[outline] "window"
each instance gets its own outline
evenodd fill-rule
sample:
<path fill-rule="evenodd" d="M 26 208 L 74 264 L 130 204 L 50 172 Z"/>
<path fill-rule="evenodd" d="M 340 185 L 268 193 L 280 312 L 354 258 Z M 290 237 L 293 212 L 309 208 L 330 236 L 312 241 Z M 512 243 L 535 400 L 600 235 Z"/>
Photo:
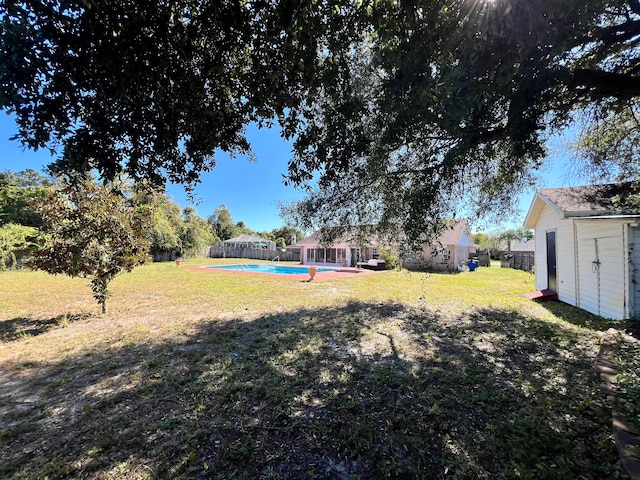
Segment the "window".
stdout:
<path fill-rule="evenodd" d="M 449 249 L 443 249 L 438 252 L 438 253 L 436 258 L 438 263 L 443 264 L 448 264 L 450 259 L 450 254 L 448 250 Z"/>
<path fill-rule="evenodd" d="M 330 248 L 326 249 L 326 263 L 336 263 L 336 249 L 334 248 Z"/>
<path fill-rule="evenodd" d="M 336 257 L 337 263 L 341 263 L 342 264 L 346 262 L 346 249 L 344 248 L 339 248 L 338 250 L 337 248 Z"/>
<path fill-rule="evenodd" d="M 308 249 L 307 252 L 307 262 L 315 262 L 315 249 Z"/>

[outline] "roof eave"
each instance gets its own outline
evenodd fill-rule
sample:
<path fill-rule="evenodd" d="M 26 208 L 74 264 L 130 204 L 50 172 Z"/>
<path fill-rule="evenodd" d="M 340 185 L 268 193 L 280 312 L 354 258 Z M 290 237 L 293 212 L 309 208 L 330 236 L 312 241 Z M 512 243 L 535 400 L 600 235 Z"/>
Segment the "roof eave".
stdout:
<path fill-rule="evenodd" d="M 563 217 L 565 217 L 565 213 L 558 206 L 539 191 L 537 191 L 527 213 L 523 226 L 527 229 L 534 229 L 543 208 L 546 205 L 550 207 Z"/>

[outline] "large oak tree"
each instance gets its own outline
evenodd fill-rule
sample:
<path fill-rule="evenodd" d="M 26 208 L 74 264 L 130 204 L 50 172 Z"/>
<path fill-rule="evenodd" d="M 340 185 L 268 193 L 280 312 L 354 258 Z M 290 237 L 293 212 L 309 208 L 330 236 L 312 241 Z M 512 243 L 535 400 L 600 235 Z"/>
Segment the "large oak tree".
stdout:
<path fill-rule="evenodd" d="M 546 135 L 566 125 L 577 111 L 586 107 L 614 117 L 640 94 L 638 43 L 640 39 L 640 2 L 636 0 L 456 0 L 425 1 L 361 0 L 353 2 L 326 0 L 221 1 L 217 0 L 112 0 L 3 2 L 0 44 L 0 107 L 16 111 L 19 137 L 27 146 L 61 148 L 60 169 L 97 170 L 110 177 L 123 168 L 133 177 L 194 183 L 201 171 L 213 168 L 216 149 L 237 153 L 251 152 L 243 130 L 250 121 L 268 125 L 277 118 L 286 137 L 296 139 L 287 180 L 297 185 L 316 182 L 317 188 L 296 211 L 309 225 L 318 223 L 400 225 L 412 235 L 423 230 L 425 220 L 454 215 L 462 198 L 472 198 L 485 211 L 508 203 L 515 190 L 530 182 L 529 174 L 543 159 Z"/>

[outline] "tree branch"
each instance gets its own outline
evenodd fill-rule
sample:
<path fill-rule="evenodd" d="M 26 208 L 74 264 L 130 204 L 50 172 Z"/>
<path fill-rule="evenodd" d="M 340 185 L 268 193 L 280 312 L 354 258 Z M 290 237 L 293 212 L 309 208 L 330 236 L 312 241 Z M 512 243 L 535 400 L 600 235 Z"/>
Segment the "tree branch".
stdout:
<path fill-rule="evenodd" d="M 608 97 L 613 97 L 621 99 L 629 99 L 640 96 L 640 77 L 628 74 L 621 74 L 599 70 L 589 69 L 577 69 L 572 74 L 568 83 L 569 88 L 587 90 L 593 99 L 600 99 Z"/>
<path fill-rule="evenodd" d="M 626 42 L 640 35 L 640 20 L 628 21 L 619 25 L 615 25 L 601 29 L 598 36 L 599 39 L 607 44 L 615 44 L 624 47 L 623 42 Z"/>

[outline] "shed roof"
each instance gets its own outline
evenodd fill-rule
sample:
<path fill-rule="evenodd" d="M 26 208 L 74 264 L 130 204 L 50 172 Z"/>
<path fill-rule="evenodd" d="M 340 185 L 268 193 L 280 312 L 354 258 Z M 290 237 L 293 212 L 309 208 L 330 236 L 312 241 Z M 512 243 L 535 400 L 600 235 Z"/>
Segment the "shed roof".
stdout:
<path fill-rule="evenodd" d="M 614 198 L 632 193 L 632 185 L 629 181 L 624 183 L 592 185 L 556 188 L 538 189 L 526 217 L 524 225 L 527 228 L 534 228 L 538 218 L 545 204 L 551 206 L 564 218 L 573 217 L 581 217 L 620 214 L 620 210 L 615 207 L 613 203 Z"/>
<path fill-rule="evenodd" d="M 559 188 L 539 189 L 540 194 L 545 196 L 562 212 L 571 214 L 576 213 L 587 212 L 595 214 L 605 212 L 617 212 L 612 203 L 613 198 L 629 192 L 630 184 L 627 183 L 623 184 L 614 184 L 594 185 Z"/>

